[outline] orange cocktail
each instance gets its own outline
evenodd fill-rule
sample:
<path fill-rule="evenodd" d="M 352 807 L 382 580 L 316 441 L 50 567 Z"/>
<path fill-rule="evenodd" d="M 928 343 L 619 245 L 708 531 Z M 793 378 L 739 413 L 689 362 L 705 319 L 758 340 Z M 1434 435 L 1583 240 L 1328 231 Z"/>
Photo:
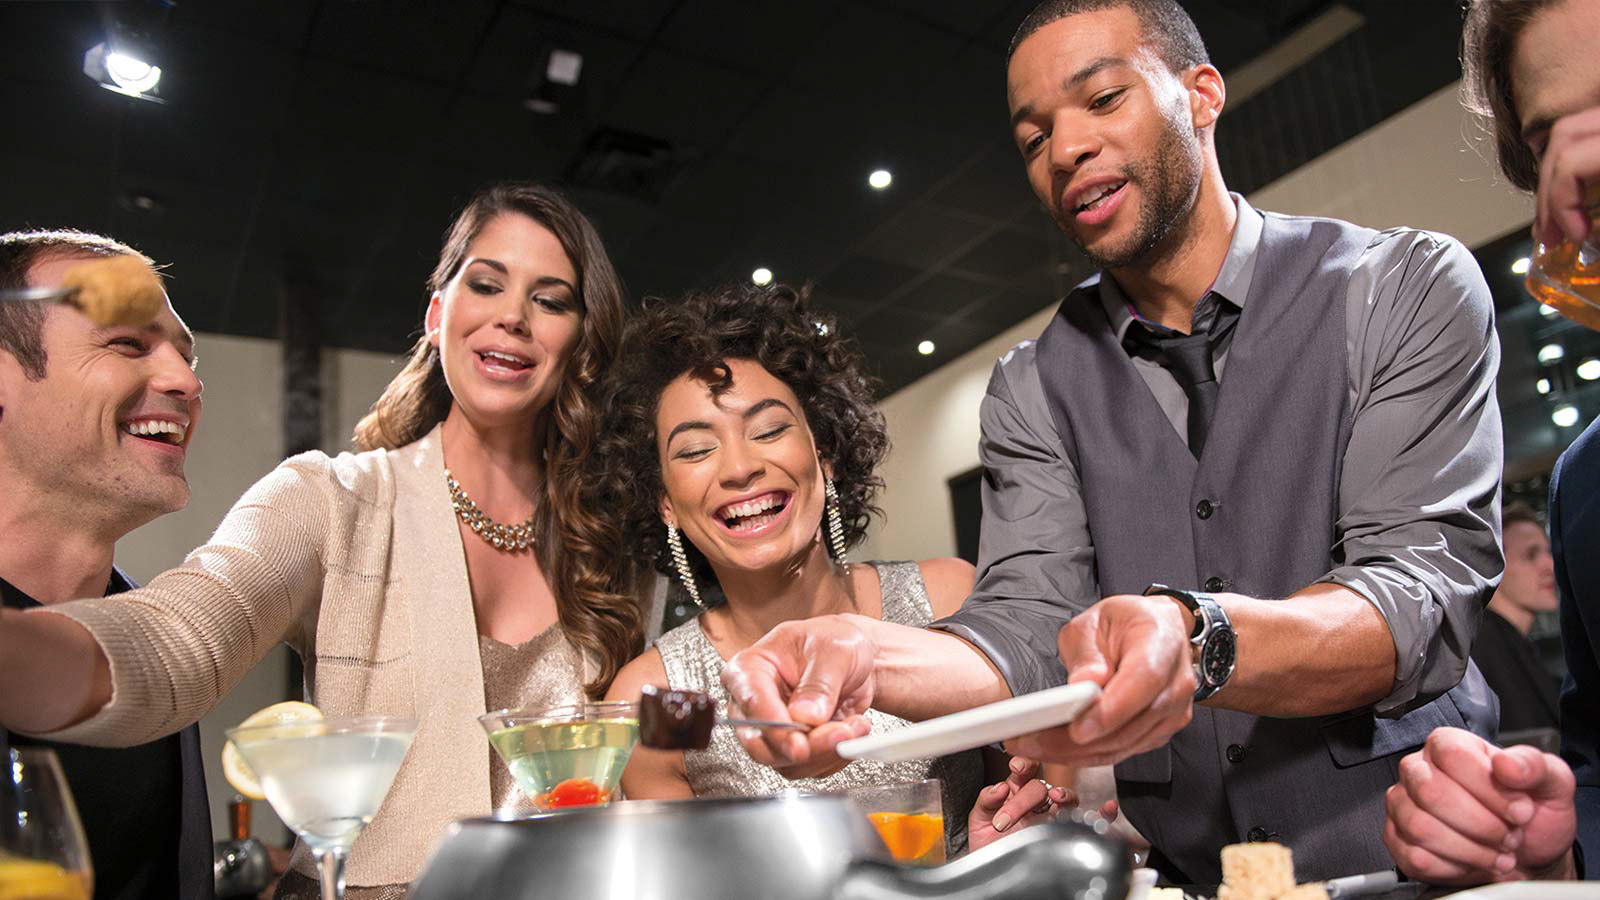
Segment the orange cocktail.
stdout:
<path fill-rule="evenodd" d="M 942 782 L 936 778 L 913 782 L 879 785 L 849 789 L 846 794 L 874 825 L 891 855 L 897 862 L 921 866 L 940 865 L 946 860 L 945 828 L 942 807 Z"/>
<path fill-rule="evenodd" d="M 946 861 L 943 815 L 883 812 L 867 813 L 893 857 L 898 861 L 921 866 L 941 865 Z"/>

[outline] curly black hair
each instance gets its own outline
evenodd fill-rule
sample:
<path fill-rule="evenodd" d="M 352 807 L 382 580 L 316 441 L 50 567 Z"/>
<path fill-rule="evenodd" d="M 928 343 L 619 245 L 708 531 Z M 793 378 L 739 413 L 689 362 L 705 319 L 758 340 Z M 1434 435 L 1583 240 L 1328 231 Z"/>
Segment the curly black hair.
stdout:
<path fill-rule="evenodd" d="M 664 575 L 674 573 L 658 505 L 664 489 L 656 432 L 657 403 L 669 384 L 687 372 L 705 373 L 716 395 L 732 386 L 726 360 L 752 359 L 789 387 L 798 397 L 821 459 L 829 463 L 838 495 L 847 547 L 863 539 L 871 516 L 881 512 L 873 503 L 883 481 L 874 474 L 889 450 L 887 424 L 874 402 L 877 385 L 855 343 L 841 336 L 832 318 L 809 305 L 809 288 L 744 285 L 691 293 L 674 302 L 650 298 L 627 325 L 618 360 L 609 375 L 603 424 L 585 476 L 588 508 L 608 510 L 614 529 L 615 572 L 624 572 L 641 551 Z M 709 566 L 698 550 L 685 541 L 685 549 L 698 578 L 715 581 Z"/>

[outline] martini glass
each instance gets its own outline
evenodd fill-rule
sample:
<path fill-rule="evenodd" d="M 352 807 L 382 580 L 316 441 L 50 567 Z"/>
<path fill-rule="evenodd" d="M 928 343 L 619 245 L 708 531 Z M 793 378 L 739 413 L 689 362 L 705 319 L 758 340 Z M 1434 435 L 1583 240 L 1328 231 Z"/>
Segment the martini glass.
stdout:
<path fill-rule="evenodd" d="M 417 720 L 388 717 L 356 717 L 307 721 L 231 729 L 226 733 L 256 777 L 277 815 L 305 842 L 316 859 L 323 900 L 341 900 L 344 895 L 344 866 L 351 846 L 379 809 L 410 746 L 418 725 Z"/>
<path fill-rule="evenodd" d="M 498 755 L 504 760 L 521 791 L 542 811 L 607 804 L 616 792 L 623 770 L 639 738 L 639 710 L 636 702 L 607 701 L 490 712 L 479 719 Z"/>

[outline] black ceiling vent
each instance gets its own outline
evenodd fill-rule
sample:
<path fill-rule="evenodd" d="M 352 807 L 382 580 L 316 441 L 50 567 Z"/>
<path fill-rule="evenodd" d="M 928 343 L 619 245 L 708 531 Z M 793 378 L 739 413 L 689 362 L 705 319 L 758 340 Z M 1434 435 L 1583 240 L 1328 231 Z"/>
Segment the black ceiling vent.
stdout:
<path fill-rule="evenodd" d="M 620 194 L 652 202 L 658 202 L 693 154 L 675 149 L 669 142 L 656 137 L 609 128 L 601 128 L 591 133 L 583 148 L 568 168 L 564 181 L 572 186 Z"/>

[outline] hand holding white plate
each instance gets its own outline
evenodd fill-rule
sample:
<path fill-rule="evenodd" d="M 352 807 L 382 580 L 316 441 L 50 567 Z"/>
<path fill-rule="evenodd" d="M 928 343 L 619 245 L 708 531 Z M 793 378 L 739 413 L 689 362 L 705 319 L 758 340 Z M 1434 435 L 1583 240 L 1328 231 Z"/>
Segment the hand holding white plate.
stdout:
<path fill-rule="evenodd" d="M 932 719 L 890 732 L 865 736 L 841 742 L 835 749 L 839 756 L 848 759 L 864 758 L 887 762 L 894 762 L 945 755 L 984 746 L 1068 723 L 1099 697 L 1101 688 L 1091 681 L 1060 686 Z"/>

